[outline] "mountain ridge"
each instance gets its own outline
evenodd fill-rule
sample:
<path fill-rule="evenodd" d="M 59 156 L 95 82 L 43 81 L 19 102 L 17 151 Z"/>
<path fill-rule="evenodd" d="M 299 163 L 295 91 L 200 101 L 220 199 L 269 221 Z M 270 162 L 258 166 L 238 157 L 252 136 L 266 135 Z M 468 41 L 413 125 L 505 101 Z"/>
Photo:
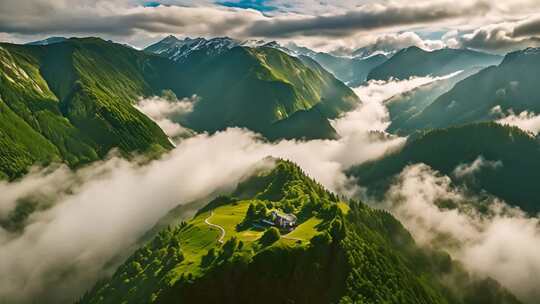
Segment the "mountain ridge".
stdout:
<path fill-rule="evenodd" d="M 540 96 L 540 91 L 536 81 L 538 75 L 536 71 L 540 66 L 540 49 L 529 48 L 524 50 L 509 53 L 499 65 L 486 68 L 460 81 L 450 90 L 436 99 L 432 104 L 411 120 L 409 128 L 419 129 L 442 128 L 467 123 L 496 120 L 509 111 L 514 111 L 518 113 L 525 111 L 536 113 L 540 113 L 540 101 L 537 96 Z M 500 108 L 500 114 L 493 111 L 496 107 Z"/>
<path fill-rule="evenodd" d="M 305 175 L 302 170 L 291 162 L 278 160 L 274 168 L 260 173 L 242 183 L 232 195 L 219 197 L 200 210 L 193 219 L 165 229 L 128 259 L 111 278 L 101 281 L 77 303 L 180 303 L 184 302 L 213 303 L 267 303 L 284 302 L 307 303 L 396 301 L 400 303 L 445 303 L 471 304 L 484 297 L 495 303 L 520 303 L 492 280 L 477 281 L 465 274 L 446 254 L 422 250 L 416 246 L 409 233 L 388 212 L 372 209 L 359 202 L 343 203 L 333 194 Z M 282 235 L 274 228 L 260 229 L 253 225 L 276 209 L 296 214 L 299 224 L 293 231 Z M 454 272 L 461 273 L 460 280 L 455 282 L 464 292 L 459 295 L 443 284 L 443 278 Z M 219 232 L 208 223 L 224 228 L 225 236 L 223 244 L 218 243 Z"/>
<path fill-rule="evenodd" d="M 500 63 L 502 57 L 495 55 L 480 52 L 467 49 L 452 49 L 448 48 L 431 51 L 426 51 L 416 46 L 412 46 L 399 51 L 382 64 L 374 68 L 367 77 L 368 80 L 387 80 L 391 78 L 403 80 L 413 76 L 421 77 L 428 76 L 442 76 L 473 67 L 478 66 L 487 66 Z"/>

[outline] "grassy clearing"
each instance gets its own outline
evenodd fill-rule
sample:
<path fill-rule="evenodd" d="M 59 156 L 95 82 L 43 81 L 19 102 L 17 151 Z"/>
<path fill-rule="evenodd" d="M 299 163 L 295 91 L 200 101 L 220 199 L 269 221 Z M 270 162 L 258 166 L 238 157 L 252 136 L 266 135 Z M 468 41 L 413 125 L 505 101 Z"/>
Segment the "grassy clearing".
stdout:
<path fill-rule="evenodd" d="M 202 257 L 207 253 L 210 248 L 216 248 L 220 246 L 218 242 L 220 235 L 220 231 L 207 225 L 204 220 L 208 218 L 209 223 L 221 226 L 226 232 L 224 242 L 225 242 L 234 236 L 248 245 L 244 249 L 249 250 L 258 247 L 253 244 L 263 235 L 263 231 L 247 230 L 238 232 L 235 227 L 244 220 L 250 201 L 240 201 L 235 203 L 219 207 L 211 211 L 205 212 L 198 215 L 188 223 L 189 225 L 180 233 L 180 240 L 182 245 L 182 249 L 185 259 L 174 270 L 173 282 L 183 273 L 191 273 L 196 277 L 203 274 L 203 270 L 200 266 Z M 297 228 L 278 241 L 274 246 L 290 246 L 305 245 L 317 232 L 317 227 L 323 220 L 316 218 L 311 218 L 297 227 Z M 346 206 L 339 206 L 343 208 L 347 207 Z"/>
<path fill-rule="evenodd" d="M 307 242 L 308 241 L 317 233 L 317 225 L 319 225 L 322 221 L 321 219 L 313 217 L 308 220 L 297 227 L 296 229 L 289 233 L 285 235 L 284 236 L 288 238 L 300 239 Z"/>

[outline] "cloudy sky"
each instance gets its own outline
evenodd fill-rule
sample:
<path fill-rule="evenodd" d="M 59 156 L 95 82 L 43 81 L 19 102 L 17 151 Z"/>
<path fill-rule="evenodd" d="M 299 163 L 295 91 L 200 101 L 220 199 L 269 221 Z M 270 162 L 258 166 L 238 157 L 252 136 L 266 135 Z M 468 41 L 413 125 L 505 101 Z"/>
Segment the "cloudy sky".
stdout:
<path fill-rule="evenodd" d="M 499 1 L 477 0 L 327 0 L 152 0 L 1 0 L 0 5 L 0 40 L 19 43 L 54 35 L 71 36 L 97 36 L 142 47 L 169 34 L 180 36 L 229 36 L 240 39 L 260 38 L 269 40 L 292 41 L 317 49 L 345 51 L 372 44 L 391 47 L 414 44 L 429 49 L 444 47 L 466 47 L 495 52 L 503 52 L 540 44 L 540 0 L 511 0 Z"/>

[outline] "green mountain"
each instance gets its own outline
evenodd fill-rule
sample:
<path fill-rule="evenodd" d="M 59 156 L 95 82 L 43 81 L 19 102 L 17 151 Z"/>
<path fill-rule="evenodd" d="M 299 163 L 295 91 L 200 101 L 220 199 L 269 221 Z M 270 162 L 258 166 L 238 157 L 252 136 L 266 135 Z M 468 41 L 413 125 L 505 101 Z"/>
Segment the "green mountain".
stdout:
<path fill-rule="evenodd" d="M 498 56 L 474 51 L 465 49 L 443 49 L 431 51 L 425 51 L 415 46 L 411 46 L 398 52 L 389 59 L 372 70 L 366 79 L 386 80 L 391 78 L 400 79 L 406 79 L 412 76 L 440 76 L 447 75 L 462 70 L 466 70 L 475 67 L 484 67 L 499 64 L 502 58 Z"/>
<path fill-rule="evenodd" d="M 386 55 L 378 53 L 368 54 L 364 54 L 367 56 L 354 56 L 352 57 L 338 56 L 328 53 L 315 51 L 305 47 L 299 46 L 293 43 L 289 43 L 283 46 L 276 42 L 272 42 L 264 45 L 274 47 L 296 57 L 308 57 L 314 60 L 318 63 L 325 69 L 332 73 L 335 77 L 342 81 L 351 87 L 355 87 L 366 81 L 368 73 L 375 67 L 385 62 L 388 58 Z"/>
<path fill-rule="evenodd" d="M 471 68 L 460 73 L 452 77 L 438 80 L 428 84 L 419 87 L 412 90 L 395 96 L 384 102 L 388 109 L 391 123 L 387 129 L 388 132 L 403 135 L 409 135 L 417 130 L 417 126 L 415 122 L 418 116 L 427 108 L 437 100 L 440 96 L 449 91 L 459 82 L 464 79 L 479 72 L 482 68 Z"/>
<path fill-rule="evenodd" d="M 301 59 L 290 56 L 274 48 L 268 47 L 251 48 L 247 47 L 235 47 L 216 56 L 209 56 L 203 51 L 193 53 L 179 66 L 183 72 L 173 89 L 178 96 L 190 96 L 197 93 L 201 100 L 195 104 L 194 111 L 182 122 L 188 127 L 197 131 L 206 131 L 213 132 L 232 126 L 245 127 L 260 133 L 271 139 L 296 137 L 319 138 L 334 138 L 335 132 L 329 124 L 328 118 L 335 118 L 341 113 L 351 109 L 359 103 L 358 97 L 346 86 L 314 61 L 306 58 Z M 318 130 L 322 132 L 299 133 L 283 134 L 284 129 L 280 127 L 284 124 L 295 130 L 303 130 L 306 123 L 325 124 Z M 295 114 L 300 111 L 317 112 L 302 116 L 300 120 Z"/>
<path fill-rule="evenodd" d="M 354 93 L 314 61 L 295 58 L 273 48 L 226 47 L 226 51 L 208 53 L 200 46 L 180 62 L 96 38 L 73 38 L 48 44 L 26 45 L 0 44 L 0 146 L 4 152 L 0 157 L 0 177 L 15 178 L 24 174 L 30 165 L 64 161 L 71 166 L 78 166 L 101 158 L 114 148 L 119 148 L 122 152 L 155 153 L 172 147 L 167 137 L 157 125 L 132 105 L 141 96 L 161 95 L 164 90 L 172 91 L 179 97 L 198 95 L 200 100 L 191 114 L 178 120 L 187 127 L 199 131 L 215 132 L 232 126 L 245 127 L 261 133 L 270 139 L 289 138 L 335 138 L 336 134 L 328 120 L 355 106 L 359 101 Z"/>
<path fill-rule="evenodd" d="M 438 128 L 466 123 L 498 119 L 498 115 L 491 110 L 498 105 L 505 112 L 511 109 L 519 114 L 521 111 L 540 112 L 540 88 L 536 71 L 540 68 L 540 49 L 527 49 L 525 50 L 511 53 L 506 56 L 500 65 L 487 68 L 469 77 L 458 83 L 449 91 L 438 98 L 428 107 L 408 122 L 407 128 L 414 129 Z"/>
<path fill-rule="evenodd" d="M 484 191 L 503 199 L 511 205 L 519 207 L 533 216 L 540 211 L 540 191 L 536 182 L 540 176 L 540 142 L 528 134 L 515 127 L 502 126 L 495 123 L 480 123 L 445 129 L 440 129 L 413 135 L 402 149 L 387 155 L 377 160 L 366 163 L 352 169 L 350 173 L 358 179 L 359 184 L 369 187 L 374 194 L 379 194 L 385 191 L 394 176 L 398 174 L 408 165 L 418 163 L 424 163 L 436 170 L 451 177 L 456 184 L 466 185 L 468 189 L 477 194 Z M 453 173 L 457 166 L 474 162 L 480 155 L 487 161 L 502 163 L 496 168 L 484 168 L 475 173 L 473 178 L 464 179 L 456 177 Z"/>
<path fill-rule="evenodd" d="M 135 50 L 94 38 L 72 39 L 48 45 L 22 45 L 0 44 L 0 122 L 0 144 L 3 152 L 0 158 L 0 172 L 11 178 L 22 175 L 28 166 L 35 163 L 47 164 L 52 161 L 63 160 L 74 167 L 103 157 L 110 149 L 117 147 L 126 152 L 158 151 L 172 147 L 166 136 L 156 124 L 133 107 L 132 102 L 139 96 L 157 93 L 150 84 L 156 79 L 155 67 L 165 64 L 162 58 L 155 56 L 151 57 Z"/>
<path fill-rule="evenodd" d="M 62 42 L 66 41 L 68 38 L 63 37 L 59 36 L 53 36 L 55 37 L 50 37 L 45 39 L 31 42 L 27 43 L 29 45 L 47 45 Z"/>
<path fill-rule="evenodd" d="M 364 58 L 357 58 L 339 57 L 326 53 L 318 52 L 310 56 L 326 69 L 334 74 L 337 78 L 346 83 L 351 87 L 355 87 L 366 81 L 369 73 L 375 68 L 385 62 L 388 58 L 384 55 L 380 54 Z"/>
<path fill-rule="evenodd" d="M 241 184 L 231 196 L 219 197 L 200 210 L 193 219 L 166 228 L 143 247 L 139 249 L 121 265 L 113 276 L 102 281 L 80 299 L 79 303 L 425 303 L 520 303 L 493 280 L 475 281 L 444 253 L 424 250 L 416 246 L 409 233 L 387 212 L 372 209 L 361 203 L 353 202 L 347 205 L 304 174 L 299 167 L 289 162 L 279 161 L 274 169 L 263 172 Z M 272 211 L 295 214 L 299 225 L 291 232 L 262 227 L 261 219 L 268 219 Z M 446 287 L 443 282 L 451 284 L 452 288 Z"/>

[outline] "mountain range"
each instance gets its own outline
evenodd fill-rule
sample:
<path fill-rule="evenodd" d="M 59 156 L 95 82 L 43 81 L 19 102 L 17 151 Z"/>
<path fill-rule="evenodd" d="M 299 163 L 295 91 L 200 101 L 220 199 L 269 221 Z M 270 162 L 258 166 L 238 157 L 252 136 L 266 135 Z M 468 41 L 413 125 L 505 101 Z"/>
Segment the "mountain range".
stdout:
<path fill-rule="evenodd" d="M 395 176 L 401 172 L 408 165 L 424 163 L 439 172 L 450 177 L 456 185 L 464 186 L 474 194 L 480 194 L 487 193 L 493 196 L 504 199 L 510 205 L 518 207 L 533 216 L 540 212 L 540 193 L 535 181 L 540 177 L 540 143 L 536 138 L 516 127 L 505 126 L 492 122 L 486 122 L 421 132 L 412 135 L 403 148 L 388 154 L 379 159 L 367 162 L 351 169 L 350 174 L 356 178 L 360 184 L 369 188 L 372 194 L 381 194 L 385 192 Z M 461 165 L 472 165 L 475 161 L 479 162 L 476 169 L 468 177 L 456 173 L 456 169 Z"/>
<path fill-rule="evenodd" d="M 82 39 L 72 39 L 48 45 L 22 45 L 0 44 L 0 82 L 0 105 L 3 109 L 0 130 L 2 151 L 7 151 L 0 160 L 0 171 L 12 178 L 22 175 L 28 166 L 37 163 L 45 164 L 61 159 L 74 167 L 103 157 L 114 147 L 124 152 L 160 152 L 172 147 L 163 131 L 149 118 L 134 108 L 132 104 L 139 96 L 156 94 L 155 86 L 162 74 L 155 71 L 160 68 L 168 69 L 166 61 L 158 56 L 148 56 L 140 52 L 118 45 L 92 38 Z"/>
<path fill-rule="evenodd" d="M 540 65 L 540 50 L 532 48 L 507 54 L 500 64 L 483 69 L 477 73 L 470 76 L 455 84 L 455 86 L 440 96 L 427 107 L 399 127 L 410 130 L 440 128 L 474 122 L 496 120 L 503 114 L 511 110 L 518 113 L 525 111 L 536 113 L 540 112 L 540 103 L 538 99 L 540 90 L 536 82 L 537 76 L 537 69 Z M 493 109 L 499 108 L 498 112 Z"/>
<path fill-rule="evenodd" d="M 477 67 L 485 67 L 500 63 L 502 57 L 476 51 L 464 49 L 452 49 L 448 48 L 431 51 L 427 51 L 415 46 L 412 46 L 399 51 L 388 60 L 371 70 L 367 77 L 368 80 L 387 80 L 391 78 L 396 79 L 407 79 L 413 76 L 421 77 L 428 76 L 444 76 L 459 71 Z"/>
<path fill-rule="evenodd" d="M 0 180 L 17 181 L 33 167 L 62 162 L 75 169 L 117 153 L 127 159 L 139 155 L 157 159 L 175 146 L 156 122 L 140 110 L 138 101 L 158 99 L 173 103 L 195 96 L 187 113 L 166 118 L 197 133 L 215 133 L 234 126 L 261 133 L 260 141 L 335 139 L 340 137 L 330 123 L 363 103 L 350 86 L 418 77 L 446 76 L 384 101 L 389 113 L 388 132 L 409 137 L 404 145 L 350 169 L 347 174 L 375 198 L 383 197 L 396 177 L 409 165 L 425 164 L 477 199 L 474 206 L 482 212 L 484 198 L 498 198 L 534 217 L 540 212 L 536 182 L 540 176 L 540 141 L 531 132 L 494 122 L 507 113 L 540 112 L 538 73 L 540 66 L 540 49 L 532 48 L 500 56 L 464 49 L 443 49 L 429 52 L 412 46 L 389 56 L 358 50 L 356 57 L 342 57 L 291 44 L 256 40 L 240 41 L 226 37 L 180 39 L 170 36 L 141 50 L 97 38 L 51 38 L 24 45 L 0 43 Z M 419 246 L 393 214 L 331 193 L 290 161 L 274 160 L 274 166 L 247 177 L 230 194 L 219 196 L 202 206 L 199 201 L 183 208 L 199 209 L 191 219 L 177 209 L 168 214 L 140 240 L 141 248 L 121 256 L 129 256 L 112 275 L 106 276 L 79 299 L 78 303 L 255 303 L 493 303 L 508 304 L 521 303 L 495 280 L 471 276 L 445 252 Z M 1 228 L 14 233 L 24 230 L 23 224 L 33 211 L 23 205 L 0 219 Z M 297 221 L 298 226 L 292 231 L 277 228 L 267 220 L 276 214 Z M 457 169 L 478 164 L 464 174 Z"/>
<path fill-rule="evenodd" d="M 217 51 L 213 43 L 186 54 L 188 62 L 174 61 L 162 55 L 156 55 L 96 38 L 73 38 L 54 42 L 25 45 L 0 44 L 0 82 L 0 105 L 3 109 L 0 127 L 2 148 L 5 152 L 0 160 L 0 170 L 4 176 L 12 178 L 19 176 L 32 164 L 63 160 L 74 167 L 103 157 L 115 146 L 125 153 L 146 152 L 158 153 L 172 147 L 163 131 L 151 120 L 133 106 L 140 97 L 159 95 L 166 89 L 181 97 L 196 95 L 200 98 L 193 111 L 182 123 L 198 131 L 216 132 L 230 126 L 247 127 L 272 139 L 285 138 L 333 138 L 337 135 L 327 120 L 357 105 L 360 101 L 351 90 L 312 60 L 295 58 L 271 47 L 224 47 L 226 51 Z M 306 126 L 309 122 L 321 126 L 315 130 Z"/>

